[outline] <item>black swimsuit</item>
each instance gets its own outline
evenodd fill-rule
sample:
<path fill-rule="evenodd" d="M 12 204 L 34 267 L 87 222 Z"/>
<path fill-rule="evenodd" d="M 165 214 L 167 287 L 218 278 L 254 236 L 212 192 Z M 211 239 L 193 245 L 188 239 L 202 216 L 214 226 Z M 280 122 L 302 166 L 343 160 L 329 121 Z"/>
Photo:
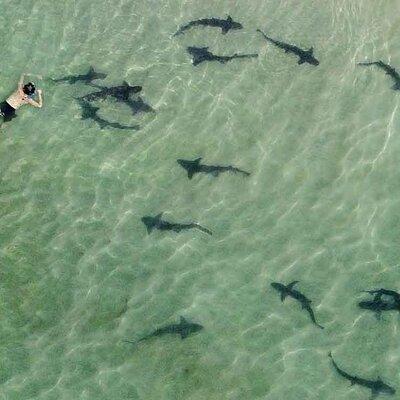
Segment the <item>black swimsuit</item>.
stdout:
<path fill-rule="evenodd" d="M 6 122 L 10 121 L 14 118 L 16 117 L 15 109 L 8 103 L 5 101 L 0 104 L 0 116 L 3 116 L 4 122 Z"/>

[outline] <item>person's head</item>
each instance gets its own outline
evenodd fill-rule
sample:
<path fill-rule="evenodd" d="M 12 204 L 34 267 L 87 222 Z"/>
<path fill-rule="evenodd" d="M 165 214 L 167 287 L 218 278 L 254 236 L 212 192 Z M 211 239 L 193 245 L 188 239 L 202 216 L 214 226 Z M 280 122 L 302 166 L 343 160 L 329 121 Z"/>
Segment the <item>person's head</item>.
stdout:
<path fill-rule="evenodd" d="M 23 91 L 26 95 L 31 96 L 34 94 L 36 89 L 34 83 L 30 82 L 23 86 Z"/>

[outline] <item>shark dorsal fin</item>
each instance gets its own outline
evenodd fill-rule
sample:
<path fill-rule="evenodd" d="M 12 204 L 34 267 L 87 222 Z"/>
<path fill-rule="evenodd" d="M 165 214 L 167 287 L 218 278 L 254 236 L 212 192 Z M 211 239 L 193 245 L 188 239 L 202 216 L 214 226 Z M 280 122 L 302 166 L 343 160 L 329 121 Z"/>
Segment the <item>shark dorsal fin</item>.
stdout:
<path fill-rule="evenodd" d="M 128 82 L 124 80 L 123 82 L 123 86 L 128 87 L 130 86 Z"/>
<path fill-rule="evenodd" d="M 182 316 L 180 316 L 180 324 L 186 324 L 187 322 L 187 320 Z"/>
<path fill-rule="evenodd" d="M 231 16 L 229 14 L 227 17 L 227 21 L 231 22 L 232 20 Z"/>
<path fill-rule="evenodd" d="M 287 289 L 290 290 L 294 289 L 292 288 L 300 281 L 295 281 L 291 282 L 291 283 L 287 285 Z"/>
<path fill-rule="evenodd" d="M 198 163 L 199 165 L 202 159 L 202 157 L 198 157 L 200 158 L 195 159 L 193 162 L 198 165 Z"/>
<path fill-rule="evenodd" d="M 89 73 L 94 73 L 95 71 L 93 66 L 90 66 L 89 71 Z"/>
<path fill-rule="evenodd" d="M 310 47 L 310 49 L 308 51 L 309 54 L 312 55 L 313 55 L 314 48 L 312 47 Z"/>
<path fill-rule="evenodd" d="M 163 212 L 160 213 L 153 218 L 156 219 L 158 221 L 160 221 L 162 217 L 163 213 Z"/>
<path fill-rule="evenodd" d="M 392 88 L 394 90 L 400 90 L 400 82 L 395 82 L 397 83 L 393 85 Z"/>

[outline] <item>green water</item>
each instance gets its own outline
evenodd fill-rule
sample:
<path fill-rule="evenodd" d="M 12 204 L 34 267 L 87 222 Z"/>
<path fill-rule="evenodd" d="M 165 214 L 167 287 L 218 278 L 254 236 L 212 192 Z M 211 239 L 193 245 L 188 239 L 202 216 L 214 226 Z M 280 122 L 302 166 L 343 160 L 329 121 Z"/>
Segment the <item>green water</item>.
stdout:
<path fill-rule="evenodd" d="M 22 71 L 44 76 L 34 82 L 44 90 L 44 109 L 23 108 L 0 136 L 0 399 L 227 400 L 366 399 L 371 393 L 366 389 L 351 385 L 334 371 L 327 355 L 331 351 L 342 369 L 368 379 L 382 378 L 400 393 L 400 339 L 398 313 L 386 313 L 379 322 L 372 313 L 358 309 L 357 302 L 369 297 L 360 290 L 382 287 L 399 289 L 400 240 L 399 94 L 391 90 L 392 80 L 377 68 L 356 68 L 357 61 L 380 59 L 400 68 L 399 1 L 390 0 L 287 0 L 221 1 L 43 0 L 0 0 L 0 93 L 2 100 L 13 90 Z M 93 121 L 80 119 L 80 109 L 74 98 L 93 91 L 86 85 L 54 85 L 47 78 L 86 72 L 89 65 L 109 74 L 103 84 L 116 85 L 123 81 L 144 86 L 143 96 L 158 112 L 133 118 L 123 104 L 103 102 L 100 114 L 116 122 L 142 124 L 140 132 L 100 129 Z M 201 157 L 206 164 L 231 164 L 252 172 L 248 179 L 239 175 L 197 176 L 189 181 L 175 159 Z M 181 315 L 204 326 L 204 330 L 184 340 L 172 335 L 155 338 L 133 347 L 121 340 L 136 339 L 167 323 L 176 323 Z M 197 221 L 213 231 L 212 237 L 197 231 L 147 234 L 140 217 L 163 212 L 166 220 L 184 222 Z M 298 66 L 295 58 L 267 44 L 254 29 L 264 29 L 272 36 L 305 47 L 314 46 L 320 67 Z M 181 37 L 170 38 L 182 23 L 201 17 L 223 17 L 228 13 L 245 28 L 222 36 L 217 29 L 193 29 Z M 311 324 L 308 316 L 292 298 L 282 303 L 270 284 L 273 280 L 287 283 L 298 279 L 298 289 L 312 299 L 317 321 L 326 327 L 323 331 Z M 207 46 L 216 54 L 259 53 L 259 59 L 192 65 L 185 48 L 190 45 Z"/>

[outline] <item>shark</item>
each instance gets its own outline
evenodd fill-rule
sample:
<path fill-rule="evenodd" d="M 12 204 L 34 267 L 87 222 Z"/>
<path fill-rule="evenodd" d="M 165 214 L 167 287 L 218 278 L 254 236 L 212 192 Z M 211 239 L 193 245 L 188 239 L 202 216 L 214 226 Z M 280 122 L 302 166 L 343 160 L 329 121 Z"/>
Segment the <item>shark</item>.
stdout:
<path fill-rule="evenodd" d="M 198 158 L 192 161 L 182 159 L 178 159 L 177 162 L 179 165 L 187 171 L 188 178 L 191 179 L 196 173 L 200 173 L 211 174 L 214 176 L 218 176 L 220 173 L 227 172 L 240 173 L 246 176 L 250 176 L 250 173 L 235 167 L 231 166 L 221 166 L 215 165 L 217 166 L 201 164 L 202 158 Z"/>
<path fill-rule="evenodd" d="M 228 15 L 226 19 L 211 18 L 207 18 L 191 21 L 187 24 L 182 26 L 173 36 L 177 36 L 182 34 L 191 28 L 197 26 L 204 26 L 221 28 L 222 34 L 226 34 L 231 30 L 238 30 L 244 28 L 240 23 L 236 22 Z"/>
<path fill-rule="evenodd" d="M 263 32 L 257 28 L 257 32 L 261 33 L 266 40 L 272 43 L 279 48 L 284 50 L 287 53 L 291 53 L 299 57 L 298 64 L 300 65 L 304 63 L 307 63 L 314 66 L 319 66 L 319 61 L 315 58 L 313 54 L 314 51 L 313 46 L 307 50 L 302 49 L 294 45 L 283 42 L 273 39 L 269 37 Z"/>
<path fill-rule="evenodd" d="M 97 73 L 91 65 L 89 69 L 89 70 L 86 74 L 80 75 L 71 75 L 55 79 L 52 79 L 53 82 L 58 83 L 63 83 L 74 84 L 78 82 L 83 82 L 87 84 L 91 84 L 93 80 L 104 79 L 107 77 L 107 74 L 98 72 Z"/>
<path fill-rule="evenodd" d="M 382 288 L 381 289 L 369 290 L 365 290 L 364 292 L 374 295 L 374 300 L 379 300 L 383 297 L 381 296 L 386 296 L 390 297 L 395 301 L 400 303 L 400 293 L 396 292 L 397 291 Z"/>
<path fill-rule="evenodd" d="M 134 344 L 150 339 L 150 338 L 162 336 L 168 334 L 176 334 L 180 336 L 182 340 L 195 333 L 205 328 L 202 325 L 195 323 L 190 322 L 183 317 L 181 315 L 179 324 L 170 324 L 162 327 L 155 330 L 151 333 L 135 341 L 125 340 L 123 341 Z"/>
<path fill-rule="evenodd" d="M 103 99 L 107 97 L 112 97 L 120 101 L 125 101 L 129 100 L 130 96 L 134 94 L 140 93 L 142 90 L 142 86 L 130 86 L 128 82 L 123 81 L 122 85 L 117 86 L 105 87 L 106 86 L 92 85 L 99 89 L 99 91 L 90 93 L 86 95 L 81 97 L 80 99 L 86 101 L 93 101 Z"/>
<path fill-rule="evenodd" d="M 395 83 L 392 87 L 393 90 L 400 90 L 400 74 L 395 70 L 396 69 L 388 64 L 387 64 L 380 60 L 379 61 L 369 62 L 362 62 L 357 64 L 360 66 L 374 66 L 374 65 L 382 69 L 388 75 L 392 78 Z"/>
<path fill-rule="evenodd" d="M 208 61 L 217 61 L 223 64 L 234 59 L 245 58 L 254 58 L 258 57 L 258 54 L 235 54 L 231 56 L 220 56 L 212 54 L 208 49 L 210 47 L 187 47 L 187 51 L 192 57 L 192 65 L 196 66 L 203 62 Z"/>
<path fill-rule="evenodd" d="M 154 112 L 156 111 L 139 96 L 132 97 L 132 95 L 139 93 L 143 90 L 141 86 L 130 86 L 125 80 L 122 85 L 118 86 L 110 87 L 105 87 L 96 85 L 95 87 L 99 88 L 100 90 L 96 92 L 90 93 L 77 99 L 90 102 L 98 100 L 102 100 L 108 97 L 114 98 L 117 102 L 121 102 L 127 105 L 131 110 L 133 115 L 140 113 L 145 113 Z"/>
<path fill-rule="evenodd" d="M 371 390 L 371 399 L 376 398 L 379 394 L 383 394 L 394 395 L 396 390 L 390 386 L 384 383 L 380 377 L 376 380 L 370 380 L 351 375 L 346 372 L 340 368 L 338 366 L 334 360 L 331 353 L 329 353 L 329 356 L 335 369 L 341 376 L 350 381 L 351 385 L 355 385 L 356 384 L 363 387 L 367 388 Z"/>
<path fill-rule="evenodd" d="M 106 127 L 110 127 L 123 130 L 139 130 L 141 126 L 137 125 L 129 126 L 124 125 L 114 122 L 108 121 L 100 117 L 97 113 L 100 108 L 92 106 L 89 102 L 81 101 L 79 103 L 81 107 L 82 113 L 81 119 L 85 120 L 86 119 L 91 119 L 97 123 L 100 127 L 102 129 Z"/>
<path fill-rule="evenodd" d="M 360 308 L 369 310 L 375 312 L 377 320 L 380 320 L 382 311 L 388 311 L 395 310 L 400 311 L 400 294 L 395 291 L 381 288 L 382 289 L 363 291 L 374 296 L 373 300 L 362 301 L 358 304 Z M 385 296 L 385 298 L 382 297 Z"/>
<path fill-rule="evenodd" d="M 316 321 L 314 313 L 311 307 L 311 300 L 301 293 L 293 288 L 299 281 L 294 281 L 287 285 L 287 286 L 281 283 L 275 282 L 271 283 L 271 286 L 281 294 L 281 301 L 283 302 L 288 295 L 298 301 L 301 305 L 303 309 L 304 309 L 308 312 L 313 323 L 321 329 L 324 329 L 324 327 L 318 324 Z"/>
<path fill-rule="evenodd" d="M 209 229 L 205 228 L 200 225 L 196 223 L 186 223 L 188 224 L 173 223 L 163 220 L 162 219 L 162 212 L 154 217 L 150 216 L 145 216 L 140 219 L 146 227 L 148 235 L 155 229 L 163 231 L 169 231 L 180 232 L 184 230 L 193 229 L 197 229 L 212 236 L 212 232 Z"/>

